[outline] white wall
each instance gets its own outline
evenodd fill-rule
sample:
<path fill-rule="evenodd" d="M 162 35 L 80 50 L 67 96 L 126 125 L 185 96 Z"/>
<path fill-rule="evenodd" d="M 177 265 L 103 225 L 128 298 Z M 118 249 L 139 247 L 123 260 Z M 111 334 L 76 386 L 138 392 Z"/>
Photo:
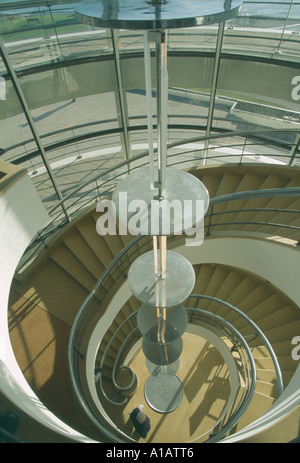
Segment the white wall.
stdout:
<path fill-rule="evenodd" d="M 53 415 L 40 401 L 28 385 L 16 361 L 9 337 L 7 309 L 10 289 L 15 270 L 24 251 L 36 233 L 49 219 L 47 214 L 27 174 L 19 180 L 0 196 L 0 325 L 0 390 L 5 395 L 19 408 L 45 426 L 71 439 L 87 441 L 88 439 L 67 426 Z"/>

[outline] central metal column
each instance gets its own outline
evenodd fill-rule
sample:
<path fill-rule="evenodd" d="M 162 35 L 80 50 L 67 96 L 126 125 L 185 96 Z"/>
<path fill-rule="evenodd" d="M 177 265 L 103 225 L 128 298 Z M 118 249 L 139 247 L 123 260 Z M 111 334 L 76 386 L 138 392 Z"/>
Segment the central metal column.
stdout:
<path fill-rule="evenodd" d="M 129 137 L 128 124 L 128 111 L 125 93 L 123 83 L 121 68 L 119 47 L 118 42 L 119 38 L 119 34 L 117 30 L 112 29 L 111 32 L 115 63 L 118 88 L 118 97 L 120 109 L 123 132 L 124 140 L 125 155 L 125 159 L 128 160 L 131 158 L 131 147 Z M 128 166 L 128 172 L 130 171 L 129 164 Z"/>
<path fill-rule="evenodd" d="M 166 178 L 167 156 L 167 127 L 168 119 L 167 121 L 168 109 L 168 83 L 167 60 L 167 31 L 162 31 L 160 35 L 160 40 L 157 41 L 156 48 L 157 70 L 157 115 L 158 149 L 158 189 L 159 191 L 157 199 L 163 199 L 166 194 Z"/>

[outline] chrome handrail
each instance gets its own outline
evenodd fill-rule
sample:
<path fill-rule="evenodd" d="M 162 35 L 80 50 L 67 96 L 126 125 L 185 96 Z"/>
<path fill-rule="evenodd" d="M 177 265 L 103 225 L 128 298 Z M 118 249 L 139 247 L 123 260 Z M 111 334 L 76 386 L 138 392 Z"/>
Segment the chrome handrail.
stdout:
<path fill-rule="evenodd" d="M 221 325 L 226 327 L 239 341 L 247 353 L 247 357 L 250 363 L 250 383 L 248 391 L 246 387 L 242 396 L 234 413 L 230 415 L 229 419 L 225 425 L 215 434 L 211 435 L 206 442 L 211 443 L 219 441 L 223 437 L 234 427 L 245 413 L 248 408 L 249 407 L 255 393 L 257 382 L 256 368 L 254 359 L 250 348 L 244 337 L 240 333 L 233 325 L 216 314 L 202 309 L 188 308 L 187 310 L 203 315 L 219 322 Z M 211 429 L 214 429 L 218 425 L 219 421 L 217 421 Z M 191 298 L 199 295 L 190 295 Z"/>
<path fill-rule="evenodd" d="M 216 297 L 205 295 L 197 295 L 191 294 L 190 297 L 193 298 L 203 299 L 213 301 L 225 306 L 231 310 L 235 312 L 250 324 L 253 329 L 259 336 L 265 345 L 269 353 L 273 363 L 275 370 L 277 381 L 277 393 L 278 399 L 283 392 L 284 388 L 282 374 L 276 355 L 269 341 L 260 328 L 242 311 L 231 304 Z"/>
<path fill-rule="evenodd" d="M 70 372 L 76 395 L 80 397 L 80 402 L 83 406 L 83 407 L 86 412 L 86 406 L 81 395 L 76 383 L 76 377 L 72 360 L 73 351 L 75 344 L 75 332 L 78 322 L 86 308 L 92 300 L 106 278 L 109 277 L 110 273 L 113 268 L 128 251 L 144 237 L 140 236 L 137 236 L 119 253 L 108 267 L 100 279 L 92 292 L 88 297 L 76 316 L 75 321 L 72 327 L 70 337 L 68 353 Z M 267 348 L 274 364 L 275 368 L 278 386 L 278 397 L 283 393 L 283 384 L 281 371 L 275 354 L 269 342 L 263 333 L 252 320 L 237 308 L 230 304 L 217 298 L 210 296 L 191 295 L 191 297 L 213 300 L 226 306 L 240 315 L 249 323 L 257 334 L 261 337 Z"/>
<path fill-rule="evenodd" d="M 221 139 L 230 137 L 239 138 L 245 138 L 250 137 L 253 139 L 260 136 L 279 132 L 275 129 L 263 130 L 255 129 L 251 131 L 243 131 L 239 132 L 233 131 L 226 131 L 225 133 L 221 133 L 195 137 L 170 143 L 168 143 L 168 149 L 179 147 L 186 144 L 199 142 L 214 141 Z M 129 159 L 123 161 L 104 172 L 99 173 L 88 180 L 78 185 L 74 190 L 59 201 L 49 210 L 49 214 L 50 214 L 67 201 L 74 195 L 89 185 L 94 183 L 106 175 L 122 167 L 127 167 L 138 160 L 139 160 L 148 156 L 148 150 L 145 151 Z M 283 133 L 299 133 L 299 129 L 285 129 Z M 193 154 L 196 151 L 205 151 L 205 148 L 198 150 L 192 150 Z M 168 157 L 170 158 L 180 155 L 176 153 Z M 157 152 L 157 148 L 154 148 L 154 152 Z M 273 143 L 276 143 L 275 139 Z"/>
<path fill-rule="evenodd" d="M 246 340 L 233 325 L 218 315 L 202 309 L 188 307 L 186 312 L 191 312 L 200 315 L 205 323 L 212 324 L 212 320 L 220 333 L 224 335 L 235 346 L 239 344 L 246 353 L 245 357 L 251 365 L 249 367 L 246 359 L 246 366 L 242 356 L 241 359 L 244 365 L 245 381 L 245 387 L 241 397 L 236 406 L 232 410 L 227 422 L 217 433 L 210 436 L 207 442 L 218 441 L 232 429 L 247 410 L 251 402 L 255 392 L 257 381 L 255 362 L 251 351 Z M 109 398 L 104 390 L 102 382 L 102 373 L 104 366 L 106 357 L 117 335 L 132 318 L 137 317 L 138 309 L 126 318 L 114 333 L 104 351 L 101 360 L 99 368 L 100 372 L 99 379 L 99 385 L 101 393 L 107 401 L 114 405 L 121 406 L 127 404 L 128 398 L 124 398 L 120 403 L 113 399 Z M 128 343 L 128 337 L 122 345 L 116 358 L 112 370 L 112 382 L 119 393 L 125 392 L 131 389 L 134 384 L 136 378 L 135 374 L 130 367 L 126 366 L 131 373 L 133 378 L 130 385 L 126 387 L 119 386 L 116 382 L 116 373 L 118 366 L 118 362 L 123 350 L 124 344 Z M 225 420 L 226 415 L 221 414 L 220 418 L 216 422 L 212 427 L 203 434 L 194 439 L 193 441 L 198 440 L 216 428 L 221 422 Z M 130 333 L 129 337 L 136 336 L 137 327 Z M 189 320 L 189 324 L 195 321 L 200 319 L 193 318 Z M 198 295 L 193 295 L 190 297 L 201 297 Z M 240 391 L 239 389 L 236 394 L 236 398 Z M 250 371 L 246 374 L 246 368 Z"/>
<path fill-rule="evenodd" d="M 300 187 L 295 187 L 291 188 L 281 188 L 269 189 L 255 190 L 251 190 L 223 195 L 215 198 L 210 198 L 210 206 L 214 206 L 214 205 L 226 202 L 238 200 L 249 199 L 265 198 L 286 197 L 300 197 Z"/>
<path fill-rule="evenodd" d="M 106 347 L 102 355 L 102 356 L 99 368 L 100 368 L 99 384 L 100 386 L 101 392 L 109 402 L 115 405 L 119 405 L 121 406 L 125 404 L 128 400 L 127 398 L 120 402 L 116 402 L 116 401 L 108 397 L 104 390 L 102 382 L 102 371 L 104 367 L 106 357 L 117 335 L 132 318 L 136 317 L 138 311 L 135 311 L 125 320 L 123 322 L 114 333 Z M 112 382 L 116 389 L 120 392 L 126 392 L 130 390 L 133 386 L 135 382 L 136 377 L 133 371 L 129 368 L 130 373 L 131 371 L 132 380 L 130 384 L 126 387 L 122 387 L 117 384 L 116 377 L 117 371 L 118 361 L 122 353 L 123 348 L 119 350 L 116 360 L 114 364 L 112 375 Z M 130 335 L 135 334 L 135 329 Z M 128 337 L 126 343 L 126 345 L 128 341 Z"/>

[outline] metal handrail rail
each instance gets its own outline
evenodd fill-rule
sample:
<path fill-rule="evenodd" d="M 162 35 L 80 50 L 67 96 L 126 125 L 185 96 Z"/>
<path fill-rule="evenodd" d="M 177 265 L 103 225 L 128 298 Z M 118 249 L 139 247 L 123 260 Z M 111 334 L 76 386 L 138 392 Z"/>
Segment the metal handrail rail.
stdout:
<path fill-rule="evenodd" d="M 298 135 L 299 129 L 284 129 L 280 130 L 274 129 L 256 129 L 249 131 L 241 131 L 235 132 L 225 128 L 215 127 L 214 130 L 219 133 L 208 135 L 202 135 L 184 140 L 170 142 L 167 147 L 172 148 L 182 144 L 200 141 L 212 140 L 229 136 L 233 136 L 239 138 L 251 139 L 257 142 L 262 142 L 279 147 L 290 149 L 295 146 L 295 152 L 293 156 L 297 155 L 298 144 L 287 141 L 280 140 L 277 138 L 264 138 L 264 136 L 281 133 L 288 134 L 293 134 Z M 55 143 L 45 145 L 45 151 L 48 152 L 54 151 L 59 148 L 90 139 L 99 138 L 106 135 L 110 135 L 122 133 L 122 127 L 89 132 L 83 135 L 73 136 Z M 204 130 L 206 125 L 176 124 L 168 124 L 169 129 L 187 129 Z M 39 151 L 36 150 L 12 160 L 16 165 L 35 157 L 39 155 Z M 147 125 L 136 125 L 127 127 L 129 132 L 137 132 L 147 130 Z M 31 139 L 7 148 L 5 152 L 11 149 L 20 147 L 27 143 L 31 143 Z M 41 136 L 41 139 L 59 134 L 63 131 L 59 130 Z M 170 115 L 170 119 L 173 117 L 177 119 L 185 116 L 177 113 L 177 115 Z M 282 157 L 291 159 L 290 151 L 287 155 L 281 155 Z M 72 130 L 81 129 L 82 125 L 72 127 Z M 87 127 L 100 122 L 86 124 Z M 110 121 L 105 120 L 100 123 L 104 124 Z M 152 124 L 154 129 L 157 127 L 156 124 Z M 138 119 L 139 117 L 128 118 L 131 119 Z M 244 143 L 235 146 L 244 146 Z M 189 116 L 194 119 L 197 116 Z M 217 117 L 216 120 L 224 120 Z M 230 147 L 233 145 L 224 145 Z M 139 116 L 144 118 L 147 116 Z M 245 147 L 250 145 L 245 144 Z"/>
<path fill-rule="evenodd" d="M 300 197 L 300 187 L 294 187 L 292 188 L 282 188 L 259 190 L 253 190 L 229 194 L 214 198 L 210 198 L 210 204 L 211 214 L 207 213 L 206 217 L 212 218 L 214 215 L 213 208 L 216 204 L 243 199 L 254 199 L 268 197 Z M 230 222 L 204 225 L 208 230 L 208 235 L 211 226 L 232 225 L 241 225 L 254 224 L 264 226 L 271 226 L 299 230 L 299 227 L 295 227 L 291 225 L 281 224 L 266 222 Z M 28 247 L 28 251 L 41 243 L 43 243 L 45 247 L 47 246 L 44 240 L 43 232 L 39 232 L 38 236 Z M 48 228 L 52 226 L 55 220 L 47 225 L 43 231 L 45 232 Z M 286 213 L 297 213 L 300 211 L 294 210 L 288 210 L 287 208 Z M 48 230 L 47 237 L 52 236 L 52 233 L 56 233 L 54 229 L 52 232 Z M 242 209 L 238 212 L 244 213 L 249 211 L 249 209 Z M 238 211 L 226 211 L 226 213 L 236 212 Z M 282 212 L 282 209 L 277 209 L 277 212 Z M 24 264 L 23 262 L 20 266 L 21 268 Z"/>
<path fill-rule="evenodd" d="M 168 144 L 168 149 L 181 146 L 190 143 L 210 141 L 215 141 L 221 139 L 230 137 L 239 138 L 243 137 L 244 138 L 250 137 L 254 139 L 260 135 L 264 135 L 272 133 L 278 133 L 278 130 L 273 129 L 265 130 L 255 130 L 251 131 L 243 131 L 239 132 L 233 131 L 226 131 L 225 133 L 200 136 L 174 142 Z M 116 170 L 123 167 L 128 166 L 137 161 L 148 156 L 148 150 L 145 151 L 129 159 L 123 161 L 104 172 L 101 172 L 97 174 L 90 179 L 78 185 L 74 190 L 59 201 L 50 209 L 49 214 L 50 214 L 67 201 L 74 195 L 89 185 L 98 181 L 99 179 Z M 283 133 L 298 133 L 299 129 L 285 129 Z M 205 148 L 198 150 L 192 150 L 193 154 L 196 151 L 205 151 Z M 154 148 L 154 152 L 157 152 L 157 148 Z M 170 156 L 178 156 L 178 154 Z M 276 143 L 275 139 L 273 143 Z"/>
<path fill-rule="evenodd" d="M 300 187 L 294 187 L 292 188 L 280 188 L 270 189 L 254 190 L 250 190 L 242 192 L 238 192 L 224 195 L 214 198 L 210 198 L 210 206 L 214 206 L 214 205 L 226 202 L 244 199 L 251 199 L 277 197 L 300 197 Z"/>
<path fill-rule="evenodd" d="M 235 346 L 239 345 L 243 352 L 245 351 L 246 355 L 243 354 L 246 360 L 246 364 L 241 356 L 244 367 L 245 379 L 245 387 L 241 397 L 235 407 L 235 399 L 233 402 L 231 413 L 227 412 L 226 416 L 222 415 L 213 426 L 203 434 L 197 437 L 194 441 L 199 439 L 209 433 L 223 421 L 224 422 L 227 414 L 229 417 L 226 426 L 226 432 L 222 432 L 225 425 L 215 434 L 209 438 L 208 443 L 210 439 L 219 440 L 232 429 L 240 418 L 245 413 L 251 402 L 255 392 L 257 381 L 255 362 L 251 351 L 245 339 L 233 325 L 216 314 L 200 309 L 187 307 L 187 312 L 191 312 L 200 315 L 200 319 L 202 319 L 209 324 L 214 324 L 221 333 Z M 125 319 L 114 333 L 102 355 L 100 366 L 99 384 L 101 393 L 111 404 L 121 406 L 128 402 L 128 398 L 124 398 L 121 402 L 116 402 L 116 400 L 109 398 L 104 390 L 102 382 L 102 373 L 106 357 L 117 335 L 132 318 L 137 317 L 138 309 Z M 136 376 L 130 367 L 125 367 L 130 371 L 133 379 L 128 387 L 120 387 L 116 382 L 116 375 L 119 359 L 122 354 L 123 344 L 115 360 L 112 373 L 112 381 L 114 385 L 119 393 L 125 392 L 131 389 L 135 382 Z M 136 336 L 137 327 L 130 333 L 129 337 Z M 240 394 L 240 390 L 237 390 L 236 397 Z M 127 345 L 128 338 L 123 342 Z M 197 319 L 192 318 L 189 323 Z"/>
<path fill-rule="evenodd" d="M 132 318 L 136 317 L 138 311 L 135 311 L 128 317 L 123 322 L 114 333 L 106 347 L 102 355 L 99 368 L 100 368 L 100 372 L 99 383 L 101 392 L 109 402 L 115 405 L 119 405 L 121 406 L 125 404 L 128 400 L 126 397 L 122 402 L 117 402 L 109 398 L 105 392 L 102 383 L 102 370 L 103 370 L 106 357 L 117 335 Z M 113 370 L 112 379 L 113 384 L 119 392 L 126 392 L 132 388 L 134 384 L 135 380 L 135 376 L 131 369 L 130 370 L 132 373 L 132 380 L 130 384 L 126 387 L 122 387 L 117 384 L 116 377 L 118 360 L 122 352 L 120 348 Z M 125 340 L 128 342 L 128 339 Z"/>
<path fill-rule="evenodd" d="M 212 296 L 204 295 L 197 295 L 191 294 L 190 296 L 191 298 L 195 297 L 195 298 L 208 300 L 213 301 L 225 306 L 231 310 L 235 312 L 250 324 L 253 329 L 259 336 L 265 345 L 268 351 L 273 363 L 275 370 L 277 381 L 277 398 L 283 393 L 284 389 L 282 374 L 276 355 L 269 341 L 260 328 L 242 311 L 231 304 L 218 298 Z"/>
<path fill-rule="evenodd" d="M 75 338 L 75 332 L 74 334 L 75 325 L 77 326 L 78 321 L 81 316 L 81 312 L 83 311 L 83 307 L 91 302 L 97 292 L 106 279 L 110 275 L 112 270 L 117 262 L 119 262 L 128 251 L 134 247 L 136 243 L 144 237 L 137 236 L 122 250 L 120 254 L 115 257 L 111 263 L 107 268 L 102 276 L 95 286 L 94 290 L 90 294 L 87 298 L 84 304 L 76 315 L 74 324 L 71 331 L 71 337 Z M 299 189 L 295 190 L 293 189 L 289 189 L 289 195 L 294 195 L 295 194 L 299 195 Z M 251 194 L 250 196 L 247 191 L 243 193 L 239 193 L 239 198 L 243 197 L 244 194 L 247 199 L 251 198 Z M 276 195 L 280 195 L 281 193 L 285 193 L 284 189 L 276 189 L 275 192 Z M 271 194 L 274 196 L 274 189 Z M 74 340 L 74 346 L 76 344 Z M 222 202 L 224 198 L 221 200 Z"/>
<path fill-rule="evenodd" d="M 120 260 L 126 253 L 130 249 L 144 237 L 137 236 L 118 254 L 108 267 L 98 282 L 94 289 L 90 294 L 78 313 L 76 317 L 73 325 L 71 330 L 69 350 L 68 354 L 70 362 L 71 362 L 73 346 L 75 345 L 74 339 L 75 337 L 75 327 L 77 327 L 77 323 L 87 305 L 91 302 L 95 295 L 97 291 L 101 286 L 106 278 L 110 275 L 111 270 L 112 270 L 116 263 L 120 262 Z M 224 304 L 233 310 L 237 311 L 238 313 L 248 321 L 249 319 L 255 331 L 259 334 L 262 339 L 267 341 L 267 347 L 273 361 L 275 367 L 278 384 L 278 395 L 282 394 L 283 388 L 282 377 L 279 365 L 277 359 L 271 346 L 260 329 L 244 314 L 237 309 L 233 306 L 227 303 Z M 75 376 L 74 373 L 71 366 L 71 376 L 74 380 Z M 213 299 L 221 303 L 225 302 L 220 300 L 216 298 Z M 203 298 L 209 299 L 210 297 L 203 296 Z M 81 396 L 80 395 L 79 391 L 76 392 Z"/>
<path fill-rule="evenodd" d="M 262 19 L 266 23 L 271 20 L 274 20 L 282 22 L 283 28 L 282 32 L 278 30 L 278 34 L 281 33 L 280 43 L 277 48 L 279 50 L 282 43 L 290 43 L 294 40 L 289 36 L 288 38 L 284 38 L 284 31 L 288 28 L 287 23 L 289 19 L 288 17 L 275 17 L 257 14 L 253 15 L 254 14 L 244 13 L 243 15 L 243 9 L 237 19 L 245 19 L 249 20 L 249 18 Z M 64 41 L 62 37 L 56 36 L 55 42 L 59 48 L 66 43 L 68 44 L 68 41 Z M 126 36 L 139 38 L 140 34 L 135 32 L 135 34 L 131 31 L 126 31 Z M 275 35 L 271 37 L 267 36 L 263 37 L 265 41 L 274 40 Z M 26 65 L 21 68 L 23 72 L 28 69 L 32 72 L 33 67 L 26 67 Z M 180 30 L 176 30 L 170 35 L 176 36 L 180 36 Z M 40 66 L 49 66 L 49 60 L 37 67 L 40 69 Z M 94 52 L 86 54 L 88 59 L 94 56 Z M 193 30 L 189 32 L 189 36 L 195 35 L 195 31 Z M 56 28 L 55 23 L 52 18 L 52 27 Z M 278 2 L 277 1 L 276 5 L 286 5 L 286 4 Z M 110 57 L 112 54 L 112 49 L 107 53 Z M 75 40 L 75 43 L 81 43 L 82 39 L 80 40 Z M 10 6 L 9 9 L 13 8 L 14 4 L 9 3 Z M 1 3 L 0 11 L 4 8 Z M 299 25 L 292 24 L 292 28 Z M 274 34 L 276 28 L 272 28 Z M 294 23 L 295 18 L 290 20 Z M 274 46 L 270 49 L 274 51 Z M 253 37 L 249 34 L 248 38 Z M 41 33 L 40 39 L 43 38 Z M 77 32 L 77 36 L 81 34 Z M 79 58 L 75 56 L 75 60 Z M 126 53 L 126 51 L 123 50 L 123 53 Z M 134 53 L 137 53 L 136 49 Z M 263 51 L 262 53 L 263 57 L 264 55 Z M 62 58 L 62 64 L 64 61 Z M 248 3 L 244 1 L 245 4 Z M 85 41 L 86 39 L 84 35 Z M 231 24 L 233 20 L 232 19 Z M 15 52 L 18 53 L 18 51 Z"/>
<path fill-rule="evenodd" d="M 136 376 L 134 373 L 131 369 L 131 368 L 125 365 L 119 365 L 120 358 L 123 356 L 124 345 L 118 352 L 113 370 L 112 380 L 114 385 L 119 391 L 124 392 L 130 392 L 136 383 Z M 117 384 L 116 375 L 117 377 L 117 372 L 118 366 L 121 370 L 124 369 L 128 369 L 126 370 L 130 372 L 132 379 L 128 386 L 121 386 Z M 126 339 L 126 345 L 136 336 L 140 337 L 139 334 L 139 329 L 136 327 Z"/>
<path fill-rule="evenodd" d="M 239 401 L 235 411 L 229 414 L 229 418 L 226 425 L 223 425 L 221 429 L 215 434 L 209 437 L 207 443 L 216 442 L 226 435 L 238 422 L 245 413 L 251 402 L 255 393 L 257 382 L 256 368 L 254 359 L 251 351 L 245 339 L 233 325 L 216 314 L 207 311 L 202 309 L 194 309 L 188 308 L 188 310 L 192 310 L 196 313 L 209 317 L 217 321 L 228 329 L 234 334 L 241 344 L 247 355 L 250 365 L 246 364 L 250 372 L 248 376 L 250 380 L 248 388 L 246 387 Z M 211 428 L 212 429 L 216 428 L 221 421 L 221 419 Z M 226 417 L 222 417 L 223 422 Z"/>

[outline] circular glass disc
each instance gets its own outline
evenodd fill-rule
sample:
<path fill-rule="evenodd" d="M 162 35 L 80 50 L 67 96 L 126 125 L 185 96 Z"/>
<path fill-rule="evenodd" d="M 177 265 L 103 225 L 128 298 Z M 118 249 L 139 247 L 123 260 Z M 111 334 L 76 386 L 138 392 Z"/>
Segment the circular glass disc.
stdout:
<path fill-rule="evenodd" d="M 152 307 L 144 304 L 139 308 L 137 316 L 137 325 L 142 335 L 144 335 L 148 333 L 152 327 L 157 326 L 159 321 L 158 317 L 162 320 L 164 319 L 168 325 L 171 325 L 181 336 L 185 331 L 187 326 L 188 320 L 187 313 L 185 307 L 181 305 L 164 309 L 160 309 L 158 314 L 156 307 Z"/>
<path fill-rule="evenodd" d="M 129 286 L 133 295 L 144 304 L 154 307 L 171 307 L 182 303 L 187 298 L 194 288 L 195 282 L 195 272 L 190 262 L 185 257 L 178 253 L 171 251 L 167 251 L 166 278 L 160 279 L 156 276 L 154 266 L 154 252 L 150 251 L 143 254 L 134 261 L 130 268 L 128 275 Z"/>
<path fill-rule="evenodd" d="M 177 361 L 182 353 L 183 347 L 183 342 L 181 336 L 171 342 L 167 343 L 161 343 L 155 342 L 147 337 L 147 335 L 143 337 L 142 346 L 143 351 L 145 356 L 147 360 L 156 365 L 165 366 L 170 365 Z"/>
<path fill-rule="evenodd" d="M 174 168 L 166 168 L 166 193 L 163 200 L 154 199 L 158 192 L 156 188 L 152 189 L 150 179 L 150 168 L 144 168 L 137 171 L 128 176 L 118 185 L 113 194 L 112 200 L 116 208 L 116 215 L 119 221 L 134 235 L 140 234 L 144 236 L 168 236 L 174 234 L 188 233 L 197 225 L 202 221 L 209 207 L 209 196 L 208 191 L 202 182 L 194 176 L 182 170 Z M 158 169 L 155 173 L 158 179 Z"/>
<path fill-rule="evenodd" d="M 102 28 L 137 30 L 156 30 L 191 27 L 217 23 L 231 19 L 238 15 L 242 5 L 242 0 L 208 0 L 204 1 L 194 0 L 170 0 L 166 2 L 152 4 L 152 1 L 142 0 L 85 0 L 75 7 L 75 11 L 83 23 Z"/>
<path fill-rule="evenodd" d="M 184 389 L 181 381 L 177 375 L 170 375 L 161 371 L 157 376 L 151 375 L 146 382 L 144 392 L 146 400 L 149 406 L 157 412 L 162 413 L 168 413 L 172 412 L 179 407 L 182 401 L 184 393 Z"/>

